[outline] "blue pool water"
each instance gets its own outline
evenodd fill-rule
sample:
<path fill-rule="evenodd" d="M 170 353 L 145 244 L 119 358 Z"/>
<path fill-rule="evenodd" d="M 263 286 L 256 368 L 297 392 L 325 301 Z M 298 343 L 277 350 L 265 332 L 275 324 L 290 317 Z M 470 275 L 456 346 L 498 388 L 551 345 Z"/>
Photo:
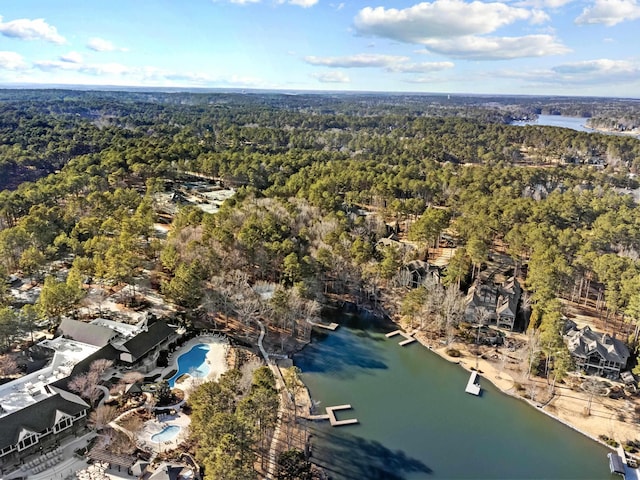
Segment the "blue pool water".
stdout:
<path fill-rule="evenodd" d="M 150 437 L 153 442 L 164 442 L 173 440 L 178 434 L 181 428 L 182 427 L 174 425 L 170 425 L 163 428 L 160 432 L 155 434 Z"/>
<path fill-rule="evenodd" d="M 184 374 L 188 374 L 193 377 L 202 378 L 209 374 L 210 369 L 206 362 L 206 356 L 210 348 L 208 344 L 197 344 L 187 352 L 179 356 L 177 360 L 178 370 L 176 374 L 171 377 L 168 381 L 170 387 L 173 388 L 177 379 Z"/>

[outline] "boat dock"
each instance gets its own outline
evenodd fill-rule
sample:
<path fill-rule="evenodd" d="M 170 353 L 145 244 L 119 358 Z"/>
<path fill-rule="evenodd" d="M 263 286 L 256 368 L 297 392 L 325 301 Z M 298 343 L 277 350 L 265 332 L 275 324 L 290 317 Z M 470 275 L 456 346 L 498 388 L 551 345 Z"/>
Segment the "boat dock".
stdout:
<path fill-rule="evenodd" d="M 475 395 L 479 395 L 481 391 L 481 389 L 480 385 L 477 380 L 478 375 L 477 371 L 472 371 L 466 387 L 464 392 L 469 393 Z"/>
<path fill-rule="evenodd" d="M 404 346 L 414 342 L 417 340 L 412 336 L 412 334 L 405 333 L 404 331 L 400 330 L 395 330 L 384 335 L 388 338 L 390 338 L 394 336 L 399 335 L 403 336 L 406 339 L 398 343 L 400 346 Z"/>
<path fill-rule="evenodd" d="M 334 412 L 338 410 L 346 410 L 352 408 L 350 404 L 341 405 L 328 407 L 324 410 L 328 413 L 324 414 L 318 415 L 311 415 L 307 417 L 308 420 L 315 421 L 329 420 L 332 427 L 342 426 L 346 425 L 357 424 L 359 423 L 358 419 L 354 418 L 342 420 L 338 420 Z"/>
<path fill-rule="evenodd" d="M 312 326 L 314 326 L 328 330 L 334 331 L 338 328 L 339 324 L 335 323 L 325 324 L 324 323 L 310 322 Z"/>

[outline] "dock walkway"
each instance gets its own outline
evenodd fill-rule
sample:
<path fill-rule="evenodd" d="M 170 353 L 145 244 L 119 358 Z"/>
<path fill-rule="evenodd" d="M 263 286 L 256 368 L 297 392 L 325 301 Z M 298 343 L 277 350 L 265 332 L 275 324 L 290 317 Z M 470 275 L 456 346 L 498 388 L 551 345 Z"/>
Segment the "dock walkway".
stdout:
<path fill-rule="evenodd" d="M 399 343 L 400 346 L 404 346 L 414 342 L 416 341 L 416 338 L 414 338 L 412 333 L 405 333 L 404 331 L 400 330 L 395 330 L 384 335 L 388 338 L 390 338 L 397 335 L 400 335 L 406 339 L 401 341 Z"/>
<path fill-rule="evenodd" d="M 342 426 L 347 425 L 357 424 L 359 423 L 358 419 L 354 418 L 342 420 L 339 420 L 336 418 L 335 411 L 351 409 L 352 405 L 347 404 L 343 405 L 328 407 L 324 410 L 328 413 L 324 414 L 316 415 L 310 415 L 306 418 L 312 421 L 316 421 L 329 420 L 332 427 Z"/>
<path fill-rule="evenodd" d="M 338 328 L 339 324 L 335 323 L 326 324 L 322 323 L 314 322 L 309 322 L 312 326 L 316 326 L 324 329 L 334 331 Z"/>

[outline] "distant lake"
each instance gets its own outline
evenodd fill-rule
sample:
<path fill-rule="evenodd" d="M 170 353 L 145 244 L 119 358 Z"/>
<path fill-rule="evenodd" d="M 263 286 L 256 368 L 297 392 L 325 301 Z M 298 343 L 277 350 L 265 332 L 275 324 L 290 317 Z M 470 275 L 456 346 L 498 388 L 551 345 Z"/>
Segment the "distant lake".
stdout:
<path fill-rule="evenodd" d="M 555 115 L 539 115 L 536 120 L 520 121 L 515 121 L 510 124 L 520 126 L 531 125 L 535 125 L 559 127 L 571 129 L 577 131 L 592 133 L 600 133 L 608 135 L 627 136 L 638 138 L 640 138 L 638 135 L 630 135 L 620 132 L 600 131 L 585 127 L 588 119 L 589 118 L 581 117 L 574 117 Z"/>
<path fill-rule="evenodd" d="M 536 120 L 522 121 L 518 121 L 512 122 L 512 125 L 522 126 L 529 125 L 536 125 L 560 127 L 572 129 L 577 131 L 590 132 L 594 132 L 594 130 L 590 129 L 585 126 L 588 118 L 578 117 L 572 117 L 556 115 L 539 115 Z"/>

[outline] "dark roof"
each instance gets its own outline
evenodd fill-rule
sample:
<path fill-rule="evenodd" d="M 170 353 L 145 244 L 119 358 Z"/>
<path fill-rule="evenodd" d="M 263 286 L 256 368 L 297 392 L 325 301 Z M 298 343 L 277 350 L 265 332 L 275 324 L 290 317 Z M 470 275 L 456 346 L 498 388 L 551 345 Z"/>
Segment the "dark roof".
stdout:
<path fill-rule="evenodd" d="M 171 335 L 174 333 L 174 329 L 164 322 L 159 320 L 148 326 L 146 331 L 141 332 L 137 335 L 123 344 L 122 349 L 130 353 L 135 361 L 143 356 L 167 339 Z"/>
<path fill-rule="evenodd" d="M 51 385 L 59 388 L 66 389 L 69 382 L 76 376 L 89 371 L 91 363 L 96 360 L 101 359 L 115 360 L 119 358 L 119 352 L 111 344 L 107 344 L 86 358 L 77 363 L 69 376 L 52 383 Z"/>
<path fill-rule="evenodd" d="M 57 331 L 59 334 L 77 341 L 100 347 L 106 345 L 117 333 L 111 329 L 102 326 L 83 322 L 71 319 L 65 318 L 61 322 Z"/>
<path fill-rule="evenodd" d="M 567 333 L 568 345 L 571 354 L 581 357 L 587 357 L 597 352 L 602 359 L 619 363 L 624 367 L 630 355 L 629 351 L 625 344 L 621 341 L 612 337 L 605 333 L 600 333 L 592 331 L 589 326 L 585 326 L 582 330 L 572 330 Z"/>
<path fill-rule="evenodd" d="M 89 408 L 89 405 L 77 396 L 68 392 L 61 393 L 57 390 L 53 389 L 57 393 L 34 404 L 28 406 L 0 419 L 0 449 L 16 444 L 18 441 L 19 435 L 23 428 L 35 432 L 41 432 L 49 428 L 53 427 L 57 410 L 65 413 L 69 415 L 75 415 Z"/>
<path fill-rule="evenodd" d="M 168 463 L 164 462 L 159 466 L 149 478 L 149 480 L 177 480 L 184 467 L 180 465 L 172 465 Z"/>
<path fill-rule="evenodd" d="M 610 462 L 610 470 L 612 474 L 619 474 L 623 475 L 626 474 L 624 464 L 620 456 L 615 453 L 606 454 L 608 455 Z"/>

